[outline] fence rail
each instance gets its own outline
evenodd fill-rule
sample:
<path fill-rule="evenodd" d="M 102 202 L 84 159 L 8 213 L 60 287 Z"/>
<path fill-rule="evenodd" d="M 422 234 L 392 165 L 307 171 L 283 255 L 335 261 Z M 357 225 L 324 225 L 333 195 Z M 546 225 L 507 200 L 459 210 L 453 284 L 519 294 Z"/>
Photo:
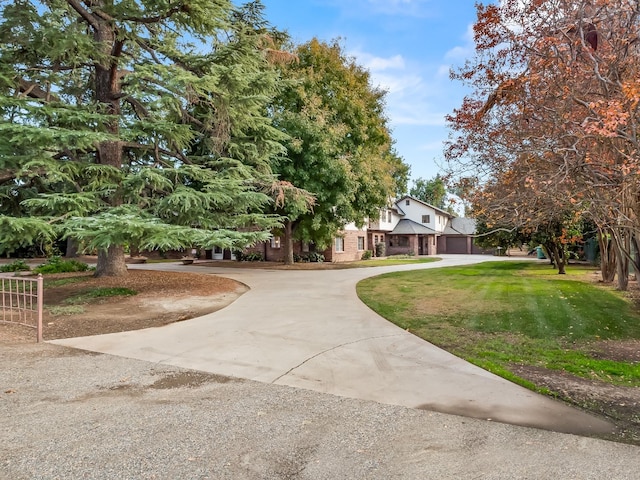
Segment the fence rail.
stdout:
<path fill-rule="evenodd" d="M 36 278 L 29 278 L 0 275 L 1 311 L 0 323 L 15 324 L 35 328 L 38 342 L 42 341 L 43 288 L 43 278 L 41 274 Z"/>

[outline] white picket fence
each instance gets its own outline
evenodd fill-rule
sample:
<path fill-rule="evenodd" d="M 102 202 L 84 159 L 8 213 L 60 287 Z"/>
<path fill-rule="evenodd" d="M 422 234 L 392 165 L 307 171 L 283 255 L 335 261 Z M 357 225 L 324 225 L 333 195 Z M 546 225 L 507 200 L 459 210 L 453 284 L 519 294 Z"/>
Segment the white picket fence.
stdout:
<path fill-rule="evenodd" d="M 2 323 L 22 325 L 36 329 L 36 337 L 38 342 L 42 341 L 43 292 L 43 278 L 41 274 L 36 278 L 18 277 L 0 274 L 1 312 L 0 322 Z"/>

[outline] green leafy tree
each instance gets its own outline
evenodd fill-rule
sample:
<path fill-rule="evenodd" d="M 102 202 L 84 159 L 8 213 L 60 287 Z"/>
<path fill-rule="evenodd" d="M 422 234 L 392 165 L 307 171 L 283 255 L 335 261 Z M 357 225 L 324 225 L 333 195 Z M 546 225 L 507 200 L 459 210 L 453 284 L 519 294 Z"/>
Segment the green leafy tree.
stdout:
<path fill-rule="evenodd" d="M 285 262 L 293 262 L 293 238 L 312 242 L 321 247 L 328 245 L 339 230 L 351 221 L 361 226 L 367 217 L 379 215 L 379 208 L 387 204 L 389 198 L 406 188 L 408 167 L 395 152 L 384 112 L 384 91 L 372 86 L 368 72 L 346 56 L 337 42 L 329 44 L 314 39 L 294 49 L 298 60 L 283 67 L 283 78 L 288 82 L 274 105 L 274 122 L 288 137 L 286 154 L 277 159 L 274 169 L 281 179 L 314 194 L 315 202 L 312 209 L 298 202 L 283 205 L 277 212 L 286 217 L 284 232 Z"/>
<path fill-rule="evenodd" d="M 27 242 L 49 240 L 63 234 L 99 252 L 97 275 L 125 275 L 124 246 L 131 243 L 145 249 L 177 249 L 191 246 L 237 248 L 268 238 L 269 231 L 280 224 L 278 217 L 261 213 L 271 201 L 267 189 L 272 183 L 269 162 L 281 149 L 282 134 L 272 127 L 266 108 L 278 87 L 278 74 L 270 64 L 269 30 L 261 16 L 262 6 L 258 1 L 236 8 L 228 0 L 199 0 L 168 2 L 159 0 L 123 1 L 107 0 L 89 1 L 65 0 L 38 1 L 14 0 L 2 7 L 0 35 L 0 251 L 7 252 Z"/>
<path fill-rule="evenodd" d="M 421 177 L 415 180 L 411 189 L 410 190 L 410 195 L 431 205 L 444 210 L 447 196 L 447 192 L 444 180 L 438 175 L 432 179 L 426 180 Z"/>

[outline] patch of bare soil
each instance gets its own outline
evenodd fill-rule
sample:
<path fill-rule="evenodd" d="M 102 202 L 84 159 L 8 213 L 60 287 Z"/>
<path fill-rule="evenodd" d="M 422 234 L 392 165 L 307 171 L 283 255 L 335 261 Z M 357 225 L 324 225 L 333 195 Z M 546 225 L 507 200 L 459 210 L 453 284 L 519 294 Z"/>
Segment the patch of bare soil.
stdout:
<path fill-rule="evenodd" d="M 46 275 L 47 281 L 72 277 L 83 281 L 57 286 L 45 286 L 43 325 L 43 336 L 45 340 L 102 334 L 156 327 L 217 311 L 233 301 L 248 289 L 245 285 L 229 279 L 207 274 L 130 270 L 125 278 L 94 278 L 91 273 Z M 70 298 L 92 289 L 118 287 L 131 289 L 138 294 L 130 296 L 114 296 L 88 300 L 76 306 L 82 309 L 82 313 L 62 314 L 56 313 L 56 307 L 68 307 Z M 0 324 L 0 341 L 34 341 L 36 331 L 20 326 Z"/>
<path fill-rule="evenodd" d="M 582 378 L 561 370 L 551 370 L 540 367 L 521 365 L 513 365 L 512 370 L 516 375 L 533 383 L 539 387 L 547 388 L 559 398 L 591 413 L 605 418 L 617 426 L 617 432 L 611 440 L 640 445 L 640 388 L 614 385 L 599 381 Z M 636 340 L 615 341 L 610 340 L 594 343 L 593 348 L 594 355 L 600 358 L 632 363 L 640 366 L 640 341 Z"/>

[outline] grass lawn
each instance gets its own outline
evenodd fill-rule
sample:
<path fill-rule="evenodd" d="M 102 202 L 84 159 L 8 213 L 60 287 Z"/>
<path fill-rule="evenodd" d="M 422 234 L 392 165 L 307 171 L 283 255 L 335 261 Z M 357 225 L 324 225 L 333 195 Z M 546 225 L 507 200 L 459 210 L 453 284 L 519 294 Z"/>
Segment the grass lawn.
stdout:
<path fill-rule="evenodd" d="M 471 266 L 392 273 L 364 280 L 358 284 L 358 294 L 363 301 L 378 313 L 399 326 L 481 367 L 529 387 L 534 387 L 513 375 L 509 369 L 514 365 L 530 365 L 553 369 L 562 369 L 575 375 L 623 386 L 640 386 L 640 364 L 602 359 L 593 354 L 593 343 L 602 340 L 640 339 L 640 315 L 634 304 L 621 293 L 593 282 L 593 268 L 570 266 L 566 275 L 560 276 L 549 265 L 527 262 L 490 262 Z"/>
<path fill-rule="evenodd" d="M 441 260 L 440 258 L 434 257 L 424 258 L 426 257 L 406 257 L 402 256 L 400 257 L 374 258 L 373 259 L 356 261 L 351 263 L 351 265 L 362 267 L 369 267 L 390 266 L 423 263 L 429 263 Z"/>

